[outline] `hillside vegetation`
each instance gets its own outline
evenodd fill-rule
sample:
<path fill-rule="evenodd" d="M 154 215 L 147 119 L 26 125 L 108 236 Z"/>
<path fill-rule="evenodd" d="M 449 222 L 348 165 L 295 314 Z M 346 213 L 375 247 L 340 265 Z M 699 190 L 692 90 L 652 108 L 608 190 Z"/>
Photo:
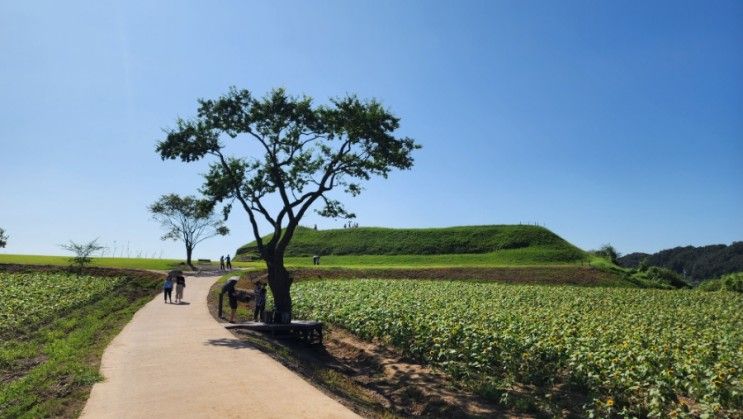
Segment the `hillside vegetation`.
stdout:
<path fill-rule="evenodd" d="M 584 252 L 545 228 L 536 226 L 518 225 L 489 225 L 440 228 L 414 229 L 400 229 L 368 227 L 328 230 L 316 230 L 300 226 L 286 251 L 286 257 L 308 257 L 313 255 L 336 256 L 362 255 L 366 257 L 412 255 L 421 260 L 422 264 L 437 264 L 440 255 L 445 259 L 438 264 L 448 265 L 446 259 L 468 265 L 467 257 L 462 258 L 451 255 L 483 255 L 472 258 L 486 265 L 490 259 L 494 265 L 514 259 L 513 264 L 527 264 L 532 261 L 536 263 L 571 263 L 586 259 Z M 237 261 L 258 258 L 258 252 L 254 241 L 237 249 Z M 501 258 L 498 253 L 515 255 L 514 258 Z M 271 240 L 269 234 L 263 240 Z"/>
<path fill-rule="evenodd" d="M 617 261 L 619 265 L 628 268 L 636 268 L 643 264 L 649 266 L 656 266 L 670 269 L 679 274 L 685 274 L 688 279 L 695 283 L 719 277 L 726 274 L 743 271 L 743 242 L 734 242 L 730 245 L 721 244 L 697 247 L 692 246 L 680 247 L 663 250 L 653 254 L 641 253 L 631 253 L 621 257 Z"/>

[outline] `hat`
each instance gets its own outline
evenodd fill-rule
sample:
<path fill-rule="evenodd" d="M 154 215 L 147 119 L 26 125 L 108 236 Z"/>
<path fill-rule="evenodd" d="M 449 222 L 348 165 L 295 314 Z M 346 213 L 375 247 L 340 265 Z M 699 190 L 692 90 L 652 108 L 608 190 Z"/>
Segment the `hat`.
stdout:
<path fill-rule="evenodd" d="M 230 277 L 228 281 L 238 281 L 239 277 L 237 276 L 234 276 Z"/>

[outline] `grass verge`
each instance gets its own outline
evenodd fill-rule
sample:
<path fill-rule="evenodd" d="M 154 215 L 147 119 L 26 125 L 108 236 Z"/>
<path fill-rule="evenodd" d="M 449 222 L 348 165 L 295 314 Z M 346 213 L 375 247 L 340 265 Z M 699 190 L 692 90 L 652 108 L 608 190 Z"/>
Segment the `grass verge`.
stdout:
<path fill-rule="evenodd" d="M 124 269 L 159 270 L 184 269 L 186 263 L 182 260 L 172 259 L 127 258 L 115 257 L 94 257 L 90 266 L 97 267 Z M 70 266 L 70 256 L 28 255 L 0 254 L 0 264 L 35 265 L 66 266 Z M 240 262 L 233 262 L 233 267 L 246 267 L 251 264 Z M 213 262 L 203 267 L 207 268 L 215 268 L 219 266 Z"/>

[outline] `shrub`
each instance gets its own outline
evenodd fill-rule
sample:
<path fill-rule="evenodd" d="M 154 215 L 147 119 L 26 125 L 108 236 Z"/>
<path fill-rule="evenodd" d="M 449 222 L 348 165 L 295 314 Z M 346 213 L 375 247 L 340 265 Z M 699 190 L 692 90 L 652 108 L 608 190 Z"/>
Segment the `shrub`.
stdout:
<path fill-rule="evenodd" d="M 617 261 L 620 255 L 616 250 L 611 244 L 605 244 L 598 250 L 591 252 L 596 256 L 604 258 L 610 261 L 615 264 L 617 264 Z"/>
<path fill-rule="evenodd" d="M 736 292 L 743 293 L 743 272 L 734 273 L 725 275 L 720 278 L 722 289 Z"/>
<path fill-rule="evenodd" d="M 718 291 L 722 289 L 722 283 L 720 279 L 719 278 L 717 279 L 712 279 L 704 281 L 699 284 L 697 288 L 698 289 L 702 291 Z"/>
<path fill-rule="evenodd" d="M 718 291 L 722 290 L 743 293 L 743 272 L 726 274 L 719 278 L 705 281 L 698 286 L 698 289 L 704 291 Z"/>
<path fill-rule="evenodd" d="M 636 271 L 631 274 L 631 280 L 646 287 L 655 288 L 687 288 L 689 285 L 682 276 L 669 269 L 655 266 L 651 266 L 644 271 Z"/>
<path fill-rule="evenodd" d="M 97 244 L 97 238 L 87 243 L 78 243 L 71 241 L 67 244 L 60 245 L 60 247 L 75 254 L 75 257 L 68 259 L 72 264 L 77 266 L 80 270 L 92 261 L 91 255 L 95 252 L 104 249 L 104 247 Z"/>

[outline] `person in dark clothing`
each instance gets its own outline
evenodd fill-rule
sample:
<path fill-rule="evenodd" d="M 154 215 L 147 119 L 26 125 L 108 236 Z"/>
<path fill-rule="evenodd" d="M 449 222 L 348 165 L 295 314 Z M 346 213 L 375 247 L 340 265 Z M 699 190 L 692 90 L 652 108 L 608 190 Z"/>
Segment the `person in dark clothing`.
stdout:
<path fill-rule="evenodd" d="M 219 303 L 219 317 L 222 317 L 223 296 L 227 294 L 231 311 L 229 322 L 234 323 L 235 316 L 237 307 L 237 294 L 235 288 L 238 280 L 238 276 L 232 276 L 223 286 L 220 294 Z"/>
<path fill-rule="evenodd" d="M 174 283 L 173 276 L 169 274 L 166 278 L 163 286 L 164 296 L 165 303 L 168 303 L 169 300 L 171 304 L 172 302 L 172 292 Z"/>
<path fill-rule="evenodd" d="M 220 270 L 223 271 L 225 270 L 225 263 L 224 256 L 220 256 Z"/>
<path fill-rule="evenodd" d="M 227 269 L 230 270 L 232 270 L 231 259 L 229 255 L 227 255 L 225 259 Z"/>
<path fill-rule="evenodd" d="M 257 321 L 263 317 L 264 309 L 265 311 L 266 293 L 267 291 L 262 282 L 258 281 L 254 292 L 255 296 L 255 300 L 254 321 Z"/>

